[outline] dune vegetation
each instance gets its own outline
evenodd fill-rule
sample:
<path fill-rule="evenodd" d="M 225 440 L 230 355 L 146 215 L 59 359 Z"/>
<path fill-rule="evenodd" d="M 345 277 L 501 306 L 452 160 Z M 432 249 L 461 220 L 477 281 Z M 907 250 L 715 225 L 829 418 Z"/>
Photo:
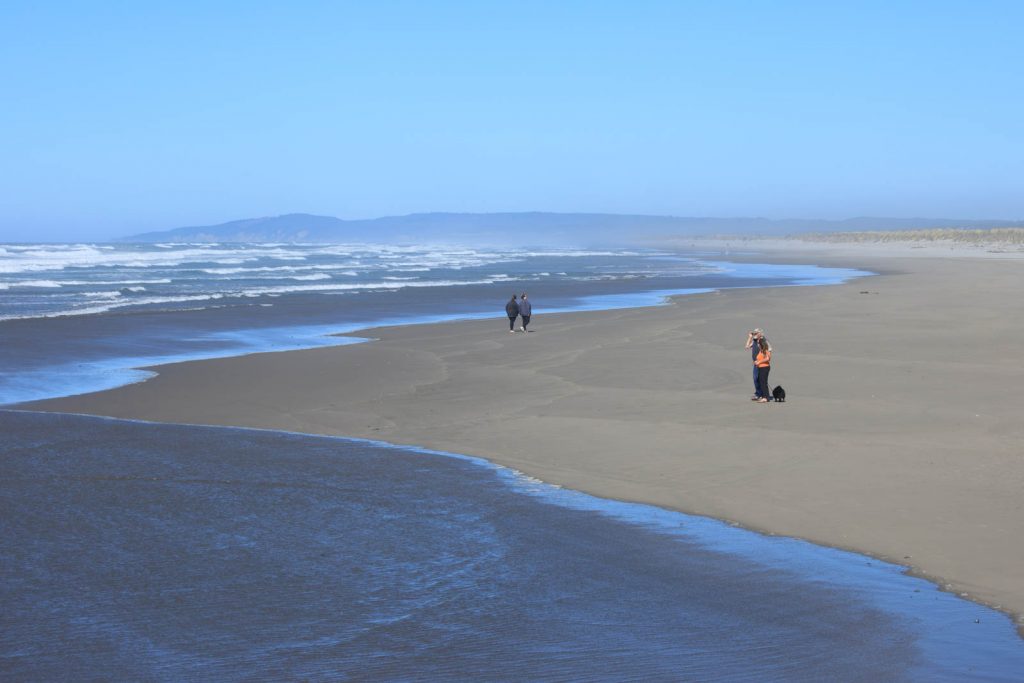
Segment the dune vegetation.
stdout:
<path fill-rule="evenodd" d="M 843 243 L 940 242 L 950 242 L 973 245 L 983 245 L 1024 246 L 1024 227 L 979 229 L 930 229 L 882 231 L 804 233 L 789 236 L 788 239 L 804 241 Z"/>

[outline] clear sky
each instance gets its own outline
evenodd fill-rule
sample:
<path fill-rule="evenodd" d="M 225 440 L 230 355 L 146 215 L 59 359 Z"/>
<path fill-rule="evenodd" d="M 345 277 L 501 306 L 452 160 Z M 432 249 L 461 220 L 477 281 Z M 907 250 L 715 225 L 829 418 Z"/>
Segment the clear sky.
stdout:
<path fill-rule="evenodd" d="M 833 2 L 813 1 L 429 2 L 25 2 L 7 0 L 0 9 L 0 239 L 89 239 L 296 211 L 359 218 L 427 211 L 582 211 L 696 216 L 1024 218 L 1024 1 Z"/>

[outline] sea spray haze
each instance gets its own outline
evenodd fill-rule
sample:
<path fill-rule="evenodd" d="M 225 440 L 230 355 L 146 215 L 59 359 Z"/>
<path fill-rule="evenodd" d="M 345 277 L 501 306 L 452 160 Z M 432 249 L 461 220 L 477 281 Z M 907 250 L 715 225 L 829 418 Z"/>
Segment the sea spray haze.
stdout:
<path fill-rule="evenodd" d="M 819 231 L 895 230 L 913 228 L 997 228 L 1015 226 L 1013 221 L 910 218 L 856 218 L 843 220 L 688 217 L 648 215 L 532 212 L 502 213 L 453 213 L 435 212 L 357 220 L 345 220 L 329 216 L 297 214 L 237 220 L 215 225 L 185 227 L 134 235 L 121 240 L 127 242 L 310 242 L 322 243 L 367 242 L 407 243 L 411 242 L 464 243 L 481 245 L 536 244 L 568 246 L 615 246 L 647 244 L 667 236 L 676 237 L 718 235 L 784 235 L 812 230 Z"/>

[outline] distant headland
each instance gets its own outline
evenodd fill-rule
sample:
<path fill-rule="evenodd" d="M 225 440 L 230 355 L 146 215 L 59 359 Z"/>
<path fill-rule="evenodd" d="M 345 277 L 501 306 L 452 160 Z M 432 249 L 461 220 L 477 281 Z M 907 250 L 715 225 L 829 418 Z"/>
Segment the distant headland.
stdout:
<path fill-rule="evenodd" d="M 124 242 L 292 242 L 329 243 L 352 242 L 406 243 L 438 242 L 492 244 L 610 245 L 656 242 L 666 237 L 767 236 L 777 237 L 813 233 L 835 233 L 951 229 L 993 230 L 1024 225 L 1024 221 L 862 217 L 842 220 L 688 217 L 591 213 L 514 212 L 502 213 L 449 213 L 437 212 L 354 220 L 300 213 L 232 221 L 215 225 L 186 227 L 132 235 L 117 240 Z"/>

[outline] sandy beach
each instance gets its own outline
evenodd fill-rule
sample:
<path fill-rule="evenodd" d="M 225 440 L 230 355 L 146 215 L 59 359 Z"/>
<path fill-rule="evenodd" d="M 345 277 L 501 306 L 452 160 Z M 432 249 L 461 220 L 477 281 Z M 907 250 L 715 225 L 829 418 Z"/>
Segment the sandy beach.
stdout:
<path fill-rule="evenodd" d="M 642 502 L 735 522 L 746 527 L 858 551 L 907 566 L 947 589 L 1021 617 L 1024 612 L 1024 428 L 1016 393 L 1024 382 L 1019 348 L 1024 332 L 1019 303 L 1022 264 L 1018 259 L 907 254 L 831 246 L 743 258 L 866 268 L 880 274 L 839 286 L 750 289 L 682 297 L 656 308 L 544 315 L 543 291 L 534 291 L 534 332 L 510 335 L 498 301 L 494 320 L 377 329 L 364 333 L 373 343 L 158 366 L 159 376 L 143 383 L 94 394 L 23 404 L 19 408 L 196 424 L 231 425 L 367 438 L 480 456 L 546 481 L 610 498 Z M 787 388 L 786 404 L 753 404 L 746 329 L 763 326 L 776 351 L 770 382 Z"/>

